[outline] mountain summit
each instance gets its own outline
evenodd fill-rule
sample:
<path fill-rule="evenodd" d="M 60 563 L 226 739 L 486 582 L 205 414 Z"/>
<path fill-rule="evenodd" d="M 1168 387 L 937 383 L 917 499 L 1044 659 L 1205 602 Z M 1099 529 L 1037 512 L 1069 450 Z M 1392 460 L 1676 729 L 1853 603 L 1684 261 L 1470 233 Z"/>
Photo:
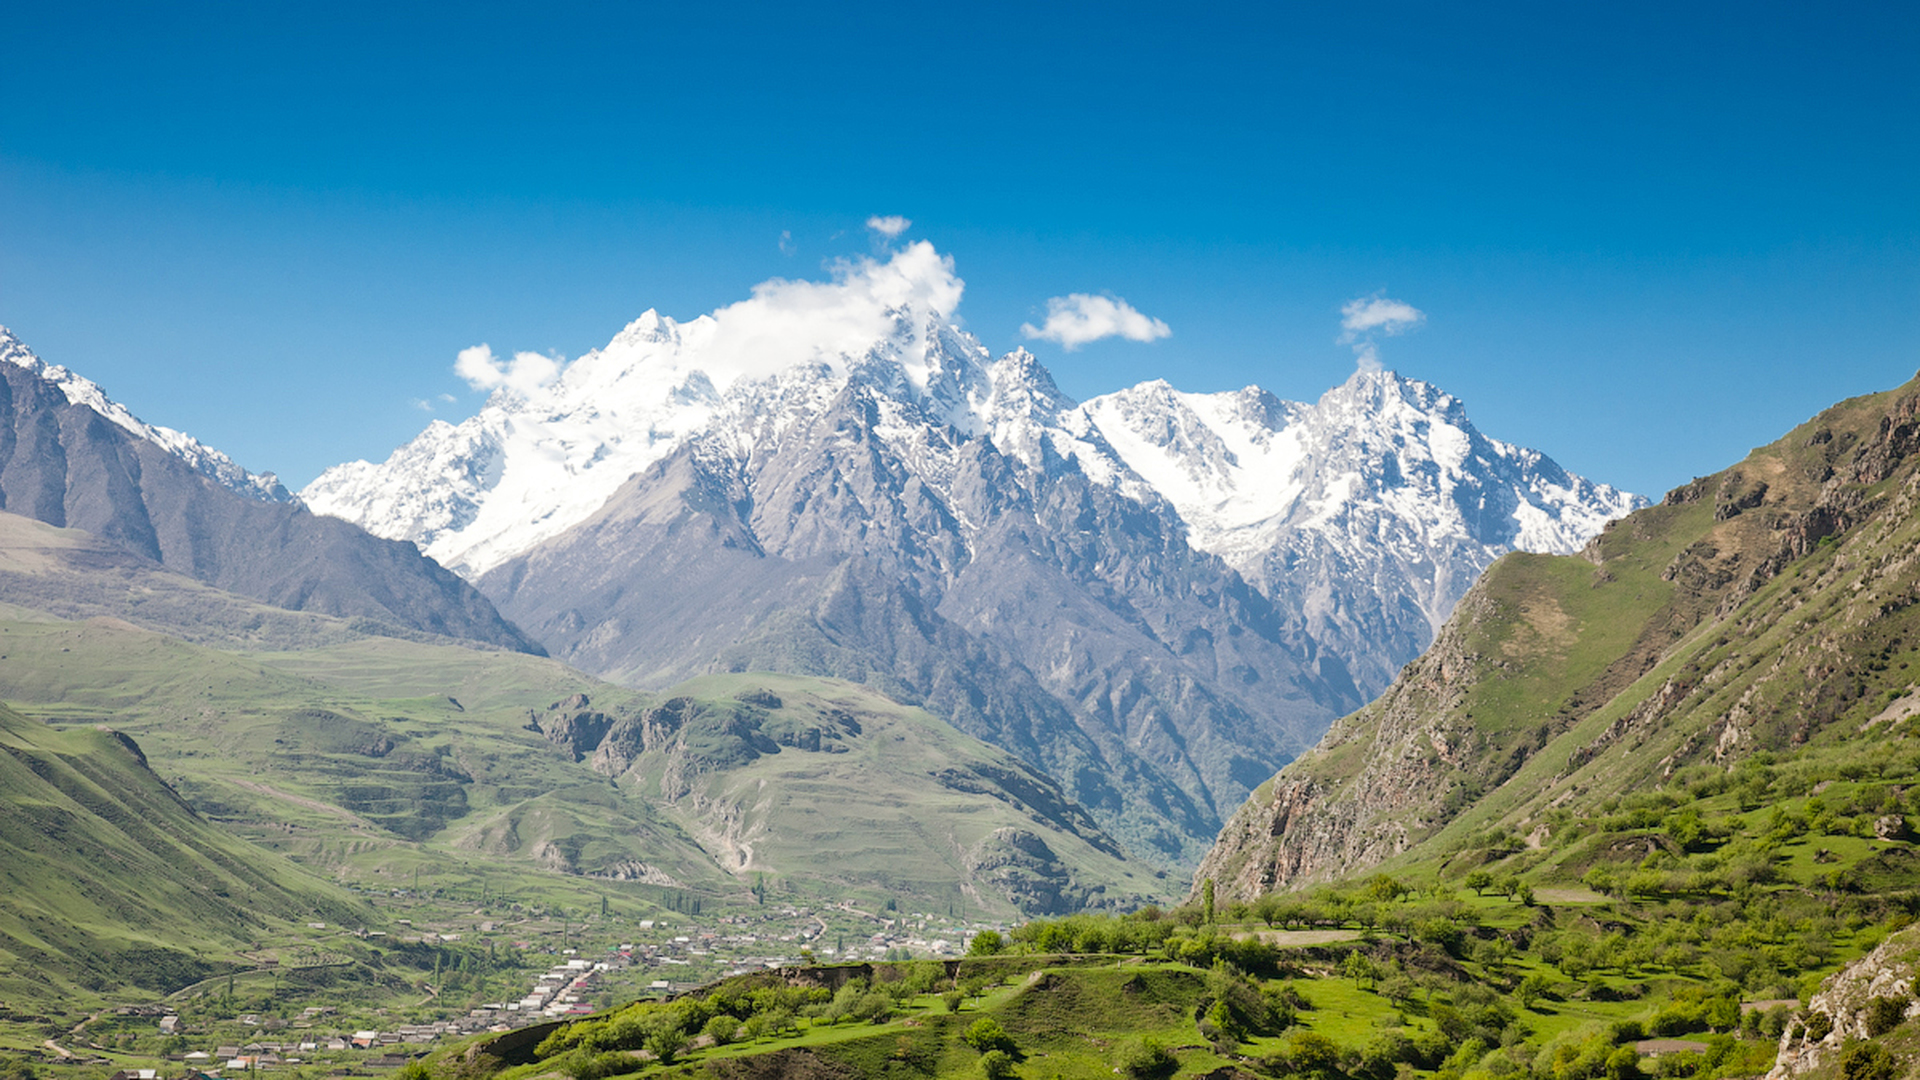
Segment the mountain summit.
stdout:
<path fill-rule="evenodd" d="M 1460 401 L 1430 384 L 1388 372 L 1359 371 L 1312 405 L 1281 401 L 1256 386 L 1229 393 L 1191 395 L 1158 380 L 1089 400 L 1081 411 L 1128 466 L 1178 509 L 1193 547 L 1216 554 L 1280 605 L 1321 648 L 1347 660 L 1366 697 L 1378 692 L 1434 635 L 1480 572 L 1508 550 L 1570 555 L 1611 520 L 1646 504 L 1644 499 L 1570 474 L 1543 454 L 1486 437 L 1471 424 Z"/>
<path fill-rule="evenodd" d="M 828 283 L 769 281 L 749 299 L 682 324 L 649 311 L 602 348 L 566 365 L 526 353 L 503 362 L 482 346 L 463 354 L 460 371 L 494 396 L 464 424 L 436 423 L 384 462 L 339 465 L 301 492 L 307 504 L 421 548 L 467 577 L 558 657 L 619 682 L 658 687 L 710 670 L 777 669 L 871 682 L 1043 767 L 1133 848 L 1185 864 L 1212 838 L 1223 810 L 1383 686 L 1421 648 L 1481 567 L 1516 545 L 1570 551 L 1636 499 L 1567 474 L 1543 456 L 1480 436 L 1451 396 L 1392 374 L 1361 374 L 1314 405 L 1284 404 L 1259 389 L 1195 396 L 1156 382 L 1077 404 L 1024 349 L 997 357 L 953 322 L 962 287 L 950 261 L 920 242 L 881 260 L 846 262 Z"/>

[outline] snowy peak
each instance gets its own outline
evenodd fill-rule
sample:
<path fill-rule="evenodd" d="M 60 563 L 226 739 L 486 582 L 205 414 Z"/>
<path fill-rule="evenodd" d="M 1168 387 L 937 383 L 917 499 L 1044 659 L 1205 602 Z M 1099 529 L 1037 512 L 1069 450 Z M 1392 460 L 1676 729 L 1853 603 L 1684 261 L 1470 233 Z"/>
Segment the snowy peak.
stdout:
<path fill-rule="evenodd" d="M 949 260 L 920 242 L 896 252 L 885 262 L 865 258 L 837 266 L 833 282 L 771 281 L 756 288 L 751 298 L 683 323 L 648 310 L 602 347 L 566 364 L 534 356 L 527 370 L 556 362 L 557 375 L 534 383 L 515 378 L 525 354 L 503 364 L 483 345 L 462 354 L 460 371 L 479 387 L 499 387 L 479 414 L 458 426 L 433 425 L 383 463 L 353 462 L 325 471 L 302 494 L 315 511 L 347 518 L 382 536 L 414 540 L 432 557 L 472 577 L 588 518 L 628 479 L 704 433 L 744 455 L 821 408 L 851 384 L 890 404 L 889 413 L 975 435 L 991 430 L 996 388 L 986 347 L 950 323 L 962 286 Z"/>
<path fill-rule="evenodd" d="M 252 474 L 223 454 L 176 430 L 142 422 L 122 405 L 108 398 L 99 386 L 64 367 L 44 364 L 10 329 L 0 325 L 0 361 L 24 369 L 58 388 L 70 404 L 88 408 L 127 432 L 159 446 L 191 466 L 197 473 L 244 497 L 265 502 L 297 502 L 296 497 L 283 486 L 272 472 Z"/>
<path fill-rule="evenodd" d="M 1311 405 L 1282 402 L 1256 387 L 1220 394 L 1185 394 L 1158 380 L 1090 400 L 1082 408 L 1129 466 L 1172 502 L 1189 525 L 1194 546 L 1220 554 L 1250 577 L 1266 583 L 1271 571 L 1260 563 L 1290 535 L 1304 530 L 1360 549 L 1384 539 L 1381 528 L 1415 533 L 1422 544 L 1450 543 L 1562 553 L 1577 550 L 1605 521 L 1644 504 L 1637 497 L 1574 477 L 1542 454 L 1485 437 L 1472 425 L 1460 400 L 1425 382 L 1388 372 L 1359 372 Z"/>
<path fill-rule="evenodd" d="M 1278 401 L 1256 388 L 1221 394 L 1186 394 L 1158 380 L 1090 400 L 1081 409 L 1126 464 L 1176 507 L 1194 547 L 1217 555 L 1297 617 L 1307 635 L 1349 662 L 1359 685 L 1378 687 L 1426 644 L 1479 573 L 1508 550 L 1572 553 L 1612 519 L 1646 504 L 1638 497 L 1570 474 L 1543 454 L 1486 437 L 1469 422 L 1463 403 L 1428 383 L 1387 372 L 1359 372 L 1311 405 Z"/>

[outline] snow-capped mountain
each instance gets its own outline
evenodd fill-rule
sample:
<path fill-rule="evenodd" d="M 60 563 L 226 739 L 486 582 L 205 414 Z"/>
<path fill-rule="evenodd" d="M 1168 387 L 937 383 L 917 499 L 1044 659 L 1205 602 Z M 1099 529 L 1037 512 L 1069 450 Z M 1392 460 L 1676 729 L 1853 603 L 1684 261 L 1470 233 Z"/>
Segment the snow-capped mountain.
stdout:
<path fill-rule="evenodd" d="M 1389 374 L 1359 375 L 1312 406 L 1282 403 L 1260 390 L 1197 396 L 1155 382 L 1080 404 L 1061 393 L 1042 364 L 1022 349 L 997 357 L 954 322 L 962 286 L 949 261 L 921 242 L 881 260 L 844 263 L 829 283 L 769 281 L 746 300 L 682 324 L 649 311 L 602 348 L 565 365 L 534 355 L 499 362 L 482 346 L 463 354 L 461 373 L 496 392 L 476 416 L 458 425 L 436 423 L 384 462 L 336 466 L 301 493 L 307 504 L 421 548 L 466 576 L 557 657 L 621 682 L 658 687 L 706 670 L 772 668 L 874 681 L 1046 769 L 1130 845 L 1185 863 L 1212 839 L 1222 813 L 1415 656 L 1481 567 L 1516 545 L 1566 551 L 1637 502 L 1473 430 L 1458 402 L 1427 385 Z"/>
<path fill-rule="evenodd" d="M 1309 638 L 1347 660 L 1368 697 L 1429 642 L 1481 571 L 1508 550 L 1572 554 L 1610 520 L 1647 504 L 1644 499 L 1568 473 L 1543 454 L 1484 436 L 1469 422 L 1461 402 L 1431 385 L 1388 372 L 1361 371 L 1311 405 L 1281 401 L 1257 387 L 1217 394 L 1182 393 L 1160 380 L 1089 400 L 1081 409 L 1120 458 L 1178 510 L 1194 547 L 1216 554 L 1300 620 Z"/>
<path fill-rule="evenodd" d="M 129 433 L 160 447 L 189 465 L 195 472 L 244 497 L 269 502 L 296 502 L 296 497 L 270 472 L 255 474 L 244 469 L 222 453 L 181 432 L 141 421 L 122 405 L 110 399 L 98 385 L 64 367 L 45 364 L 5 326 L 0 326 L 0 362 L 19 367 L 57 386 L 71 404 L 90 409 Z"/>
<path fill-rule="evenodd" d="M 499 388 L 478 415 L 456 426 L 438 420 L 383 463 L 353 462 L 327 470 L 300 494 L 311 508 L 359 523 L 378 535 L 415 541 L 429 556 L 472 578 L 589 517 L 627 480 L 696 436 L 709 433 L 736 445 L 776 436 L 797 417 L 814 411 L 848 380 L 872 386 L 888 401 L 910 403 L 932 423 L 1037 454 L 1042 437 L 1073 441 L 1057 424 L 1074 404 L 1050 388 L 1036 391 L 1029 376 L 1037 364 L 1023 352 L 994 361 L 984 346 L 949 323 L 961 287 L 949 261 L 921 242 L 882 262 L 845 266 L 834 285 L 780 282 L 760 289 L 754 299 L 681 323 L 648 310 L 600 349 L 576 359 L 544 386 Z M 943 466 L 922 454 L 923 480 L 936 481 Z"/>

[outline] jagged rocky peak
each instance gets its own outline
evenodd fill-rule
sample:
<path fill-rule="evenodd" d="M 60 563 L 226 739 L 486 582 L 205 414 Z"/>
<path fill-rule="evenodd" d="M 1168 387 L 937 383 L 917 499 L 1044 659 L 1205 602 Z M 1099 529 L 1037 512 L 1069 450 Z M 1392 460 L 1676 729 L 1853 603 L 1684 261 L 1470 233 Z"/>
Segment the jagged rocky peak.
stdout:
<path fill-rule="evenodd" d="M 353 520 L 380 535 L 413 540 L 438 560 L 472 577 L 588 518 L 628 479 L 701 434 L 713 433 L 742 450 L 820 411 L 850 384 L 871 397 L 905 409 L 904 422 L 951 427 L 969 436 L 989 430 L 997 396 L 1017 380 L 993 366 L 987 348 L 951 323 L 962 285 L 949 260 L 922 242 L 903 248 L 886 261 L 862 260 L 840 266 L 832 283 L 773 281 L 757 288 L 753 297 L 683 323 L 648 310 L 603 347 L 564 365 L 539 356 L 497 360 L 484 345 L 463 355 L 461 370 L 476 386 L 495 388 L 482 412 L 458 426 L 433 425 L 383 463 L 352 462 L 327 471 L 303 492 L 314 509 Z"/>
<path fill-rule="evenodd" d="M 295 503 L 299 500 L 271 472 L 251 473 L 226 456 L 180 431 L 143 422 L 122 405 L 110 399 L 98 385 L 64 367 L 43 363 L 30 348 L 6 327 L 0 325 L 0 361 L 24 369 L 58 388 L 69 403 L 90 409 L 130 434 L 158 445 L 193 468 L 195 472 L 246 498 L 269 502 Z"/>

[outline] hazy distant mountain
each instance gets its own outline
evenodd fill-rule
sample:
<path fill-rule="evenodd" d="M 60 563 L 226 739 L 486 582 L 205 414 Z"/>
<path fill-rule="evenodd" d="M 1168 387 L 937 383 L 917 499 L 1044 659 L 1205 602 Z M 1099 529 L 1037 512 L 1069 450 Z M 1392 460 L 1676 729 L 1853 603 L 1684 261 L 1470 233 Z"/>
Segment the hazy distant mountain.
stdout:
<path fill-rule="evenodd" d="M 1257 389 L 1229 395 L 1183 395 L 1154 383 L 1078 406 L 1024 350 L 997 357 L 951 322 L 960 282 L 925 244 L 843 270 L 834 284 L 772 283 L 749 300 L 684 324 L 650 313 L 541 384 L 508 380 L 480 414 L 456 426 L 437 422 L 383 463 L 333 468 L 302 493 L 312 506 L 421 547 L 467 575 L 560 658 L 622 682 L 656 687 L 705 670 L 765 668 L 870 680 L 1045 768 L 1127 842 L 1185 862 L 1212 839 L 1222 812 L 1412 659 L 1480 567 L 1518 543 L 1568 551 L 1635 500 L 1568 475 L 1539 455 L 1480 437 L 1450 397 L 1395 375 L 1360 375 L 1315 406 L 1282 404 Z"/>
<path fill-rule="evenodd" d="M 79 528 L 191 578 L 283 608 L 351 618 L 524 650 L 538 649 L 465 582 L 424 557 L 410 544 L 374 537 L 347 522 L 311 513 L 269 474 L 252 475 L 221 454 L 178 432 L 142 423 L 92 383 L 64 369 L 43 364 L 11 333 L 0 327 L 0 508 L 59 527 Z"/>

